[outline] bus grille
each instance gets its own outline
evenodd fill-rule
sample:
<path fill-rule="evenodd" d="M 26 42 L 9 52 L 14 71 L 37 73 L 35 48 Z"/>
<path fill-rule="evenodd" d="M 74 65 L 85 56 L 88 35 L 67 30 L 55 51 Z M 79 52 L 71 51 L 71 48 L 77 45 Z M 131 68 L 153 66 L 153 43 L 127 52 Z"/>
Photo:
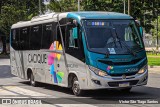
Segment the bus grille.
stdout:
<path fill-rule="evenodd" d="M 130 76 L 137 74 L 137 72 L 134 72 L 130 73 L 120 73 L 116 74 L 118 73 L 110 74 L 109 75 L 114 77 L 118 77 L 123 75 Z"/>
<path fill-rule="evenodd" d="M 144 58 L 139 58 L 141 59 L 135 59 L 129 62 L 115 62 L 103 60 L 98 60 L 99 62 L 112 66 L 116 65 L 114 66 L 121 65 L 130 65 L 135 64 L 142 60 Z"/>
<path fill-rule="evenodd" d="M 108 82 L 108 85 L 111 87 L 119 87 L 119 84 L 125 82 L 129 82 L 130 85 L 136 85 L 138 82 L 138 80 L 133 80 L 129 81 L 125 81 L 113 82 Z"/>

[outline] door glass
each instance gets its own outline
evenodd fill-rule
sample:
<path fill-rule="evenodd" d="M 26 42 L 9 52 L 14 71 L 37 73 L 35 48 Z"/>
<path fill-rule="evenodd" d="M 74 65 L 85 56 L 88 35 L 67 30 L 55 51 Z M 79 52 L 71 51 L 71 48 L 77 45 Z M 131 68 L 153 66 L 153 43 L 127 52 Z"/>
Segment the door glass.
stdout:
<path fill-rule="evenodd" d="M 77 27 L 74 28 L 70 30 L 69 31 L 69 47 L 76 48 L 78 48 L 78 43 L 77 38 L 78 40 L 78 34 Z"/>

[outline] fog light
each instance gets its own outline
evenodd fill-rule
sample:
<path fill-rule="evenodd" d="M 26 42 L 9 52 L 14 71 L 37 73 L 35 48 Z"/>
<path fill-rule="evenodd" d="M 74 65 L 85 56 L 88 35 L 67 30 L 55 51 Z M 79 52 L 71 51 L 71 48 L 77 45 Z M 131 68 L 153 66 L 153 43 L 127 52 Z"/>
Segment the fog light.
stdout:
<path fill-rule="evenodd" d="M 100 81 L 98 80 L 96 80 L 92 79 L 92 81 L 96 84 L 101 85 Z"/>
<path fill-rule="evenodd" d="M 143 82 L 145 82 L 148 78 L 148 76 L 146 76 L 145 78 L 144 76 Z"/>

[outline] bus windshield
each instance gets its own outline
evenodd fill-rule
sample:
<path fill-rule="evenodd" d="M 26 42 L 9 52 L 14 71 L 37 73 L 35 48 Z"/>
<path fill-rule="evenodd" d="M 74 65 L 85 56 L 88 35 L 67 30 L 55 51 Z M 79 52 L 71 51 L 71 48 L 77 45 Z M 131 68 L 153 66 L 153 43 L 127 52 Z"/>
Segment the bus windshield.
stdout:
<path fill-rule="evenodd" d="M 85 33 L 88 47 L 90 51 L 101 53 L 105 53 L 104 54 L 109 51 L 110 54 L 130 54 L 129 50 L 134 51 L 132 52 L 137 52 L 143 49 L 144 49 L 143 43 L 141 38 L 139 30 L 138 30 L 134 20 L 84 20 L 83 23 L 85 29 Z"/>

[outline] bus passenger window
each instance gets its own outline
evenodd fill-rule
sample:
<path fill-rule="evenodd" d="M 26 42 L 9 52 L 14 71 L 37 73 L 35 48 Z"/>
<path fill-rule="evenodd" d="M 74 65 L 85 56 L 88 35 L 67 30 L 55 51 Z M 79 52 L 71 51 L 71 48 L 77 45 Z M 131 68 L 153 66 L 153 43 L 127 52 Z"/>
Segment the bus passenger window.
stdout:
<path fill-rule="evenodd" d="M 52 23 L 47 23 L 49 24 L 44 24 L 43 27 L 43 33 L 42 40 L 41 49 L 49 49 L 50 46 L 53 40 L 54 39 L 52 39 L 54 35 L 53 34 L 52 27 L 53 27 Z"/>
<path fill-rule="evenodd" d="M 17 50 L 19 49 L 19 29 L 13 29 L 11 32 L 11 44 L 14 49 Z"/>
<path fill-rule="evenodd" d="M 20 31 L 20 49 L 23 50 L 28 50 L 29 48 L 29 27 L 25 28 L 21 28 Z"/>
<path fill-rule="evenodd" d="M 60 30 L 58 26 L 57 27 L 56 36 L 57 34 L 56 41 L 58 41 L 60 45 L 61 43 L 62 45 L 61 35 L 60 34 Z M 61 28 L 63 38 L 64 46 L 66 41 L 65 40 L 65 34 L 64 36 L 65 32 L 65 27 L 63 25 Z"/>
<path fill-rule="evenodd" d="M 31 31 L 30 40 L 30 49 L 33 50 L 39 50 L 41 47 L 41 42 L 42 30 L 42 26 L 40 25 L 35 26 L 31 27 Z"/>

